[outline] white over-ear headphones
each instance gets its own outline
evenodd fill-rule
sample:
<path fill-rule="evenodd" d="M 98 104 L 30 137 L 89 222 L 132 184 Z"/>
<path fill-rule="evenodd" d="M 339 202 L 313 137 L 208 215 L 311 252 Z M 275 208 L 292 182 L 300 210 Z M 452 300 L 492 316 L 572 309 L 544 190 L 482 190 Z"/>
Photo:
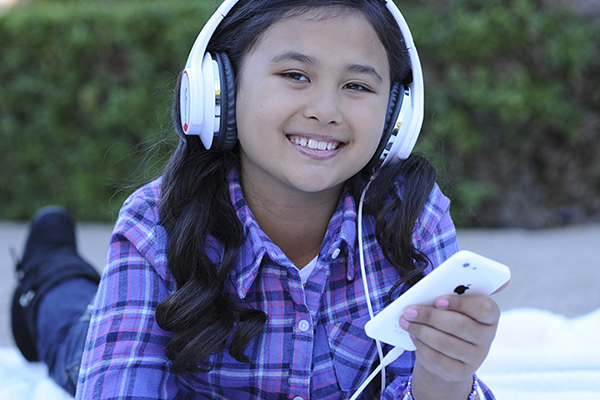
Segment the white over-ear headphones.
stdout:
<path fill-rule="evenodd" d="M 180 107 L 181 125 L 185 135 L 198 135 L 206 149 L 229 150 L 235 146 L 237 139 L 235 124 L 235 98 L 233 69 L 226 54 L 211 54 L 206 51 L 208 43 L 219 24 L 239 0 L 225 0 L 204 26 L 194 43 L 181 78 L 180 91 Z M 379 147 L 373 158 L 367 167 L 376 170 L 382 165 L 397 158 L 402 159 L 408 158 L 417 140 L 423 122 L 424 90 L 422 70 L 420 60 L 407 24 L 400 11 L 392 0 L 386 0 L 386 5 L 396 20 L 406 43 L 410 59 L 413 81 L 407 86 L 394 84 L 390 97 L 385 127 Z"/>

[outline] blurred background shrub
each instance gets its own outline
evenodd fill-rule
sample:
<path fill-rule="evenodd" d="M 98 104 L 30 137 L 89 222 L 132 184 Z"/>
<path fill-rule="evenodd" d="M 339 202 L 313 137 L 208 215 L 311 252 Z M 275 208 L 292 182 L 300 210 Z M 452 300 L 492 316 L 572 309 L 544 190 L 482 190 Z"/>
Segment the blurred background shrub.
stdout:
<path fill-rule="evenodd" d="M 453 201 L 454 218 L 460 226 L 513 226 L 538 228 L 597 219 L 600 212 L 600 27 L 592 18 L 599 15 L 599 1 L 482 0 L 405 0 L 404 12 L 410 24 L 424 65 L 426 82 L 426 118 L 421 148 L 431 155 L 440 172 L 440 184 Z M 579 16 L 571 6 L 577 5 L 588 7 Z M 596 8 L 588 8 L 595 1 Z"/>
<path fill-rule="evenodd" d="M 588 16 L 538 0 L 404 0 L 398 2 L 412 30 L 426 73 L 426 122 L 417 148 L 425 152 L 439 169 L 442 189 L 453 201 L 453 216 L 459 226 L 514 226 L 538 228 L 597 219 L 600 213 L 600 31 L 598 24 Z M 50 203 L 66 206 L 83 221 L 113 221 L 125 197 L 136 187 L 157 175 L 177 141 L 169 122 L 173 85 L 197 34 L 214 9 L 213 0 L 129 1 L 37 1 L 20 6 L 0 18 L 0 219 L 28 219 L 37 208 Z"/>
<path fill-rule="evenodd" d="M 114 219 L 123 201 L 137 183 L 154 175 L 159 171 L 171 146 L 177 141 L 170 126 L 170 108 L 177 71 L 183 67 L 189 50 L 203 23 L 213 11 L 212 2 L 180 1 L 96 1 L 80 2 L 37 1 L 14 9 L 0 18 L 0 197 L 0 219 L 28 219 L 36 209 L 48 203 L 64 205 L 80 219 L 90 221 L 105 221 Z"/>

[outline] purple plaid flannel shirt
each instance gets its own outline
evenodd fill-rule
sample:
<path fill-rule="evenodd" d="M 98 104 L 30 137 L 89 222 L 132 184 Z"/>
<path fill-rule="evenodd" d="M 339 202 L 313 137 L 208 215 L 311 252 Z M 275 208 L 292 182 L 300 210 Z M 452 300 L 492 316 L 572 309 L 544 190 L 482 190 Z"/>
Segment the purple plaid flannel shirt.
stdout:
<path fill-rule="evenodd" d="M 233 171 L 229 178 L 231 201 L 244 228 L 247 238 L 239 253 L 239 260 L 224 290 L 230 298 L 266 312 L 268 319 L 262 334 L 255 338 L 245 352 L 251 363 L 238 362 L 226 351 L 208 357 L 202 364 L 212 368 L 209 373 L 176 374 L 171 371 L 171 363 L 164 353 L 171 334 L 161 329 L 155 321 L 155 310 L 158 304 L 178 288 L 167 264 L 167 235 L 159 220 L 160 179 L 141 188 L 124 203 L 112 235 L 107 262 L 96 299 L 80 372 L 77 399 L 236 399 L 260 399 L 319 400 L 348 399 L 379 362 L 374 341 L 364 334 L 364 325 L 369 320 L 359 263 L 356 203 L 346 187 L 332 217 L 320 251 L 316 268 L 303 286 L 297 269 L 282 252 L 260 229 L 243 196 L 237 172 Z M 454 227 L 448 212 L 449 202 L 436 185 L 416 223 L 412 243 L 433 262 L 428 272 L 458 250 Z M 364 215 L 365 258 L 373 306 L 376 313 L 386 305 L 388 292 L 399 276 L 395 269 L 386 261 L 375 239 L 373 216 Z M 407 352 L 386 368 L 389 383 L 384 392 L 384 399 L 403 399 L 415 359 L 414 352 Z M 216 262 L 223 248 L 213 237 L 207 244 L 206 253 Z M 379 398 L 379 379 L 375 379 L 363 393 L 361 399 Z M 491 392 L 480 382 L 485 399 L 493 399 Z M 393 192 L 403 193 L 400 179 Z"/>

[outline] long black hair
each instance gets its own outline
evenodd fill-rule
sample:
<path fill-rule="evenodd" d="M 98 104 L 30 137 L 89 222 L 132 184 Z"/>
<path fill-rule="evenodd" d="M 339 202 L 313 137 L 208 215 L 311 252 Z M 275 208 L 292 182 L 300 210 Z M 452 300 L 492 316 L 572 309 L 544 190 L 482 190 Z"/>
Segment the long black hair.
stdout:
<path fill-rule="evenodd" d="M 237 253 L 245 239 L 241 224 L 230 201 L 227 177 L 232 168 L 239 167 L 239 147 L 229 151 L 206 150 L 197 136 L 188 136 L 186 140 L 180 142 L 163 174 L 160 214 L 161 222 L 168 235 L 168 263 L 179 289 L 161 303 L 156 310 L 157 322 L 161 328 L 174 333 L 167 347 L 167 355 L 173 362 L 173 370 L 177 372 L 195 372 L 203 370 L 198 366 L 207 356 L 227 350 L 237 361 L 248 362 L 243 352 L 253 338 L 262 331 L 268 317 L 263 312 L 239 305 L 223 293 L 224 285 L 237 260 Z M 358 11 L 370 21 L 387 52 L 393 82 L 408 83 L 411 77 L 407 52 L 399 27 L 382 0 L 240 0 L 221 23 L 209 43 L 209 52 L 227 52 L 236 73 L 240 69 L 245 55 L 252 49 L 266 29 L 282 17 L 300 15 L 316 8 L 334 12 Z M 385 256 L 404 279 L 396 285 L 415 282 L 428 261 L 411 244 L 412 232 L 417 217 L 433 187 L 435 180 L 435 169 L 423 157 L 411 156 L 408 160 L 383 168 L 373 183 L 373 193 L 366 205 L 365 211 L 376 216 L 376 236 Z M 224 254 L 217 264 L 204 253 L 209 235 L 218 240 L 223 246 Z M 399 175 L 403 177 L 405 188 L 404 199 L 396 199 L 387 192 Z M 177 89 L 174 98 L 173 119 L 175 130 L 181 133 L 179 109 L 179 94 Z M 364 171 L 352 178 L 351 184 L 356 195 L 368 172 Z"/>

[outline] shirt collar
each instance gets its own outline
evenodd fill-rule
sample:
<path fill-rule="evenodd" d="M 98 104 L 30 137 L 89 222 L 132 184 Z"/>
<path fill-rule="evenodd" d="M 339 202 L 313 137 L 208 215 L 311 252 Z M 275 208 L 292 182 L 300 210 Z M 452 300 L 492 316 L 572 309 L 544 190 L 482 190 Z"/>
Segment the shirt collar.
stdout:
<path fill-rule="evenodd" d="M 233 168 L 228 177 L 230 196 L 231 201 L 238 218 L 243 226 L 245 240 L 239 251 L 238 261 L 233 272 L 238 296 L 244 299 L 258 274 L 265 255 L 275 263 L 285 267 L 292 267 L 293 265 L 281 250 L 270 239 L 259 226 L 243 195 L 238 168 Z M 347 266 L 347 279 L 352 280 L 355 275 L 355 267 L 354 258 L 356 243 L 356 226 L 357 220 L 356 205 L 347 184 L 345 185 L 336 209 L 330 221 L 320 252 L 320 257 L 326 261 L 330 261 L 338 256 L 340 252 L 345 251 L 348 259 Z"/>

